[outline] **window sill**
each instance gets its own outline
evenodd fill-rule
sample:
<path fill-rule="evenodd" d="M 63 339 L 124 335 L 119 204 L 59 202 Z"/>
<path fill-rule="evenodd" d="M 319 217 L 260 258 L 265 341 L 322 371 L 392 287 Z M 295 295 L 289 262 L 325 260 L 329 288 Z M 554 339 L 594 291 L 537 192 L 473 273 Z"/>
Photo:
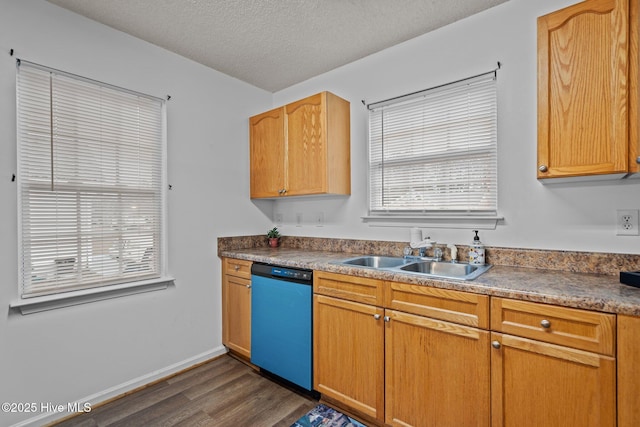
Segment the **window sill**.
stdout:
<path fill-rule="evenodd" d="M 503 221 L 504 217 L 491 215 L 483 216 L 466 216 L 444 215 L 440 216 L 436 215 L 431 216 L 391 215 L 372 215 L 362 217 L 363 222 L 367 223 L 371 226 L 384 227 L 414 227 L 419 226 L 437 228 L 471 229 L 492 230 L 496 229 L 498 223 Z"/>
<path fill-rule="evenodd" d="M 164 277 L 155 279 L 96 288 L 74 291 L 51 295 L 23 299 L 10 303 L 10 308 L 14 310 L 18 310 L 24 315 L 76 305 L 141 293 L 166 289 L 170 283 L 175 279 L 171 277 Z"/>

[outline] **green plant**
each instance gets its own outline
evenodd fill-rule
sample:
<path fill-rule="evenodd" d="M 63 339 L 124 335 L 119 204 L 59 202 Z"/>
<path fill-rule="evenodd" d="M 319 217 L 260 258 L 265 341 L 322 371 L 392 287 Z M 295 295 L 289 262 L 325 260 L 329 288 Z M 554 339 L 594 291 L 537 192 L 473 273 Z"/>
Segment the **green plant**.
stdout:
<path fill-rule="evenodd" d="M 281 237 L 281 235 L 277 229 L 277 227 L 274 227 L 274 228 L 268 231 L 267 233 L 267 237 L 270 238 L 277 238 Z"/>

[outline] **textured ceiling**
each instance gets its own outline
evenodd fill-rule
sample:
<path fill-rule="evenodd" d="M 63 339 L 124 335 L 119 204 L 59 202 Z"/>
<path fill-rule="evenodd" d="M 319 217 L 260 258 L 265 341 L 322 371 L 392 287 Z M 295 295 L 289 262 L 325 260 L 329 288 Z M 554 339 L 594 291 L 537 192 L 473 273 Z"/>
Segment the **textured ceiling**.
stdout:
<path fill-rule="evenodd" d="M 502 3 L 507 0 L 102 0 L 47 0 L 50 2 L 171 51 L 270 92 L 275 92 L 353 61 Z"/>

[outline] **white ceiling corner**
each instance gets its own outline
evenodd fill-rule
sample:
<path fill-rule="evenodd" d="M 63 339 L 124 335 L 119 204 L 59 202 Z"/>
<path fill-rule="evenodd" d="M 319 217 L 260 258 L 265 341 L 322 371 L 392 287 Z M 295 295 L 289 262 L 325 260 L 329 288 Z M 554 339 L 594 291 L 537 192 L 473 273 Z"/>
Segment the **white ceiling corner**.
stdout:
<path fill-rule="evenodd" d="M 507 1 L 503 0 L 264 0 L 110 0 L 106 1 L 84 0 L 46 0 L 52 3 L 161 47 L 270 92 L 275 92 L 328 71 Z"/>

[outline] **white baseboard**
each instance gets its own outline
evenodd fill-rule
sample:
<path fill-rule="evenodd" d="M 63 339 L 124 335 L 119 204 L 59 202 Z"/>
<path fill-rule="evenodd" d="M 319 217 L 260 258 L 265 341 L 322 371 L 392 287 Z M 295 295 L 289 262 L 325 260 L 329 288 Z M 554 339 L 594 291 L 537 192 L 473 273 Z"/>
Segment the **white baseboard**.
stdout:
<path fill-rule="evenodd" d="M 78 406 L 81 409 L 86 401 L 92 406 L 96 406 L 101 403 L 117 397 L 138 388 L 174 374 L 198 364 L 224 354 L 228 351 L 224 346 L 220 346 L 192 357 L 136 378 L 77 400 Z M 69 416 L 72 413 L 65 411 L 60 412 L 45 412 L 34 417 L 22 421 L 10 427 L 14 427 L 41 426 Z"/>

